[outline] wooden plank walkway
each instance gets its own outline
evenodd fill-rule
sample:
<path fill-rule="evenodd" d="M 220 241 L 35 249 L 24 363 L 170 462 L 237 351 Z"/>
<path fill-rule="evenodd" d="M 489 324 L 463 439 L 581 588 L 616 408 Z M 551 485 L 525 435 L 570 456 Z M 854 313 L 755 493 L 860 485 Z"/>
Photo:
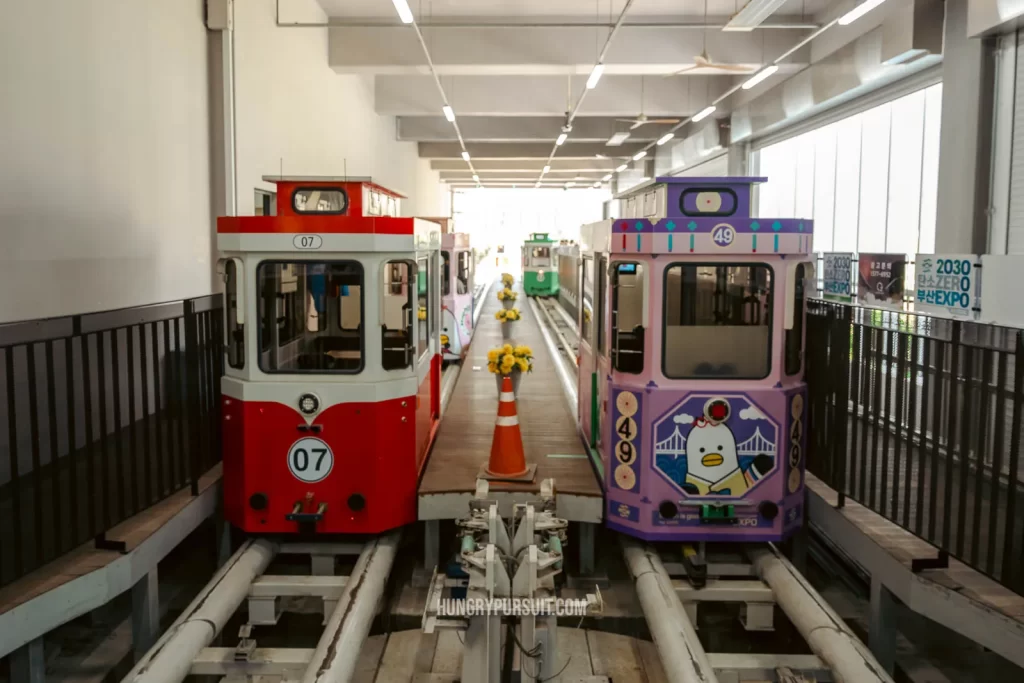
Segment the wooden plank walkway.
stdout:
<path fill-rule="evenodd" d="M 928 580 L 977 602 L 986 607 L 1014 620 L 1024 623 L 1024 597 L 1016 594 L 995 581 L 954 558 L 949 558 L 949 569 L 930 569 L 918 575 Z M 935 559 L 937 552 L 936 547 L 893 522 L 851 499 L 847 498 L 843 507 L 835 510 L 903 565 L 909 569 L 914 559 Z M 834 507 L 838 502 L 838 493 L 809 473 L 806 480 L 808 488 Z"/>
<path fill-rule="evenodd" d="M 427 635 L 416 629 L 371 636 L 362 651 L 354 679 L 355 683 L 460 683 L 463 645 L 459 632 L 444 630 Z M 622 635 L 560 626 L 558 630 L 558 643 L 561 674 L 554 679 L 560 683 L 662 683 L 667 680 L 654 643 Z"/>
<path fill-rule="evenodd" d="M 0 590 L 0 615 L 80 577 L 105 567 L 121 557 L 121 553 L 111 550 L 97 550 L 93 542 L 88 542 L 12 583 Z M 194 500 L 189 489 L 183 489 L 108 530 L 106 536 L 109 541 L 123 541 L 126 545 L 126 552 L 130 552 L 150 537 Z M 201 494 L 221 480 L 221 467 L 219 463 L 200 478 L 199 489 Z"/>
<path fill-rule="evenodd" d="M 573 514 L 573 504 L 566 507 L 572 521 L 600 521 L 600 512 L 595 520 L 592 509 L 603 510 L 602 490 L 579 436 L 574 415 L 570 413 L 550 355 L 544 343 L 538 322 L 534 317 L 522 291 L 517 287 L 519 294 L 517 305 L 523 319 L 514 323 L 516 343 L 530 346 L 534 354 L 534 371 L 522 378 L 517 406 L 526 460 L 538 466 L 532 483 L 490 482 L 490 491 L 510 494 L 539 493 L 542 479 L 553 478 L 558 495 L 591 500 L 583 506 L 591 512 Z M 498 390 L 495 376 L 487 371 L 487 351 L 502 344 L 500 324 L 493 316 L 501 305 L 492 291 L 485 304 L 468 355 L 465 360 L 419 487 L 421 519 L 443 519 L 464 515 L 463 504 L 456 513 L 452 507 L 434 499 L 452 494 L 467 498 L 475 491 L 477 476 L 489 457 L 498 405 Z"/>

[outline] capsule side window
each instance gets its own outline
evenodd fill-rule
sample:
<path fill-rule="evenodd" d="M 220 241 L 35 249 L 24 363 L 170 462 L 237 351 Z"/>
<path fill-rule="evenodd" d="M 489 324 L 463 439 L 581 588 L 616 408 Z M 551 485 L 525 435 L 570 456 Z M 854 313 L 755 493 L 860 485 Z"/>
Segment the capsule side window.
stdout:
<path fill-rule="evenodd" d="M 342 188 L 330 188 L 314 187 L 312 188 L 297 188 L 292 195 L 292 203 L 294 211 L 298 214 L 315 214 L 338 215 L 345 214 L 348 208 L 348 195 Z"/>
<path fill-rule="evenodd" d="M 684 216 L 702 217 L 720 217 L 731 216 L 736 212 L 738 204 L 738 197 L 733 189 L 725 187 L 704 187 L 686 189 L 680 194 L 679 209 Z"/>

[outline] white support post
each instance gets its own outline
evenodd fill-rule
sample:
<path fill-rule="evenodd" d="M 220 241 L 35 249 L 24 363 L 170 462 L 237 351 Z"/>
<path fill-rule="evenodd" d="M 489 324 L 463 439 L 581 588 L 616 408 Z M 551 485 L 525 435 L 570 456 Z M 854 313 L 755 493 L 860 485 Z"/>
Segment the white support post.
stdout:
<path fill-rule="evenodd" d="M 159 619 L 160 615 L 159 602 L 158 568 L 156 566 L 132 587 L 132 633 L 133 647 L 136 661 L 141 660 L 155 642 L 159 632 Z"/>
<path fill-rule="evenodd" d="M 12 681 L 28 683 L 45 683 L 45 669 L 44 642 L 42 637 L 33 640 L 14 651 L 10 655 Z"/>
<path fill-rule="evenodd" d="M 897 605 L 895 597 L 883 583 L 876 577 L 871 577 L 870 600 L 869 633 L 868 643 L 871 650 L 885 670 L 891 674 L 895 672 L 896 645 L 898 636 L 897 623 Z"/>

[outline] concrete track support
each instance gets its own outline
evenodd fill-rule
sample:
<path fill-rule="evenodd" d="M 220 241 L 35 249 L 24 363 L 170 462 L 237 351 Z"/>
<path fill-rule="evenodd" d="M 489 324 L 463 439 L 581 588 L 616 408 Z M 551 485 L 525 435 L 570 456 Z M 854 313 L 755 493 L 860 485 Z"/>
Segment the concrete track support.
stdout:
<path fill-rule="evenodd" d="M 758 574 L 773 591 L 777 603 L 796 627 L 811 648 L 831 669 L 835 683 L 894 683 L 892 678 L 866 647 L 786 558 L 774 546 L 750 551 L 750 557 Z"/>

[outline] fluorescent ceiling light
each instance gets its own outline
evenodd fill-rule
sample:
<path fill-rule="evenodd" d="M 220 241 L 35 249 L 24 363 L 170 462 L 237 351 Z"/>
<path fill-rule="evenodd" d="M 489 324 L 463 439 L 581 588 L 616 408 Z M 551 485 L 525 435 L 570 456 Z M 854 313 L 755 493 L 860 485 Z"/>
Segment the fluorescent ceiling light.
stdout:
<path fill-rule="evenodd" d="M 663 136 L 657 141 L 657 145 L 660 146 L 664 144 L 673 138 L 675 134 L 671 133 L 667 133 Z"/>
<path fill-rule="evenodd" d="M 881 5 L 885 0 L 865 0 L 864 2 L 847 13 L 838 20 L 838 24 L 843 26 L 851 24 L 871 10 Z"/>
<path fill-rule="evenodd" d="M 535 188 L 540 188 L 541 186 L 541 182 L 539 181 L 538 180 L 535 184 Z"/>
<path fill-rule="evenodd" d="M 462 158 L 467 162 L 471 161 L 470 160 L 470 156 L 467 150 L 462 152 Z"/>
<path fill-rule="evenodd" d="M 550 170 L 550 166 L 548 165 L 543 166 L 542 175 L 545 174 L 547 174 Z"/>
<path fill-rule="evenodd" d="M 604 68 L 603 64 L 598 63 L 594 67 L 590 75 L 586 84 L 586 89 L 594 89 L 598 83 L 603 73 Z"/>
<path fill-rule="evenodd" d="M 612 176 L 611 172 L 602 178 L 602 181 L 608 182 L 607 181 L 611 180 Z"/>
<path fill-rule="evenodd" d="M 601 183 L 599 182 L 601 181 L 595 181 L 593 185 L 594 188 L 599 188 Z"/>
<path fill-rule="evenodd" d="M 628 165 L 629 164 L 623 164 L 616 168 L 616 172 L 620 172 L 620 173 L 626 169 Z"/>
<path fill-rule="evenodd" d="M 567 134 L 563 132 L 558 137 L 556 141 L 556 146 L 560 146 L 561 145 L 565 142 L 567 138 Z"/>
<path fill-rule="evenodd" d="M 647 155 L 647 151 L 646 150 L 642 150 L 635 155 L 631 158 L 635 161 L 640 159 L 646 156 Z"/>
<path fill-rule="evenodd" d="M 749 0 L 741 10 L 735 14 L 729 22 L 723 27 L 722 31 L 751 31 L 759 26 L 775 12 L 783 6 L 787 0 Z"/>
<path fill-rule="evenodd" d="M 700 112 L 693 117 L 692 120 L 695 123 L 700 121 L 709 116 L 716 111 L 716 107 L 713 104 Z"/>
<path fill-rule="evenodd" d="M 443 108 L 443 112 L 446 119 L 450 122 L 454 122 L 455 118 L 453 109 L 450 106 L 446 105 Z"/>
<path fill-rule="evenodd" d="M 630 137 L 630 132 L 625 131 L 623 132 L 617 132 L 606 142 L 606 146 L 617 146 L 621 145 L 624 141 Z"/>
<path fill-rule="evenodd" d="M 392 1 L 401 21 L 405 24 L 409 24 L 413 22 L 413 14 L 408 4 L 407 0 L 392 0 Z"/>
<path fill-rule="evenodd" d="M 565 183 L 565 187 L 571 187 L 575 186 L 575 182 L 573 181 L 569 181 Z"/>
<path fill-rule="evenodd" d="M 769 77 L 777 72 L 779 68 L 777 65 L 770 65 L 759 72 L 752 77 L 741 86 L 745 90 L 749 90 L 765 80 Z"/>

